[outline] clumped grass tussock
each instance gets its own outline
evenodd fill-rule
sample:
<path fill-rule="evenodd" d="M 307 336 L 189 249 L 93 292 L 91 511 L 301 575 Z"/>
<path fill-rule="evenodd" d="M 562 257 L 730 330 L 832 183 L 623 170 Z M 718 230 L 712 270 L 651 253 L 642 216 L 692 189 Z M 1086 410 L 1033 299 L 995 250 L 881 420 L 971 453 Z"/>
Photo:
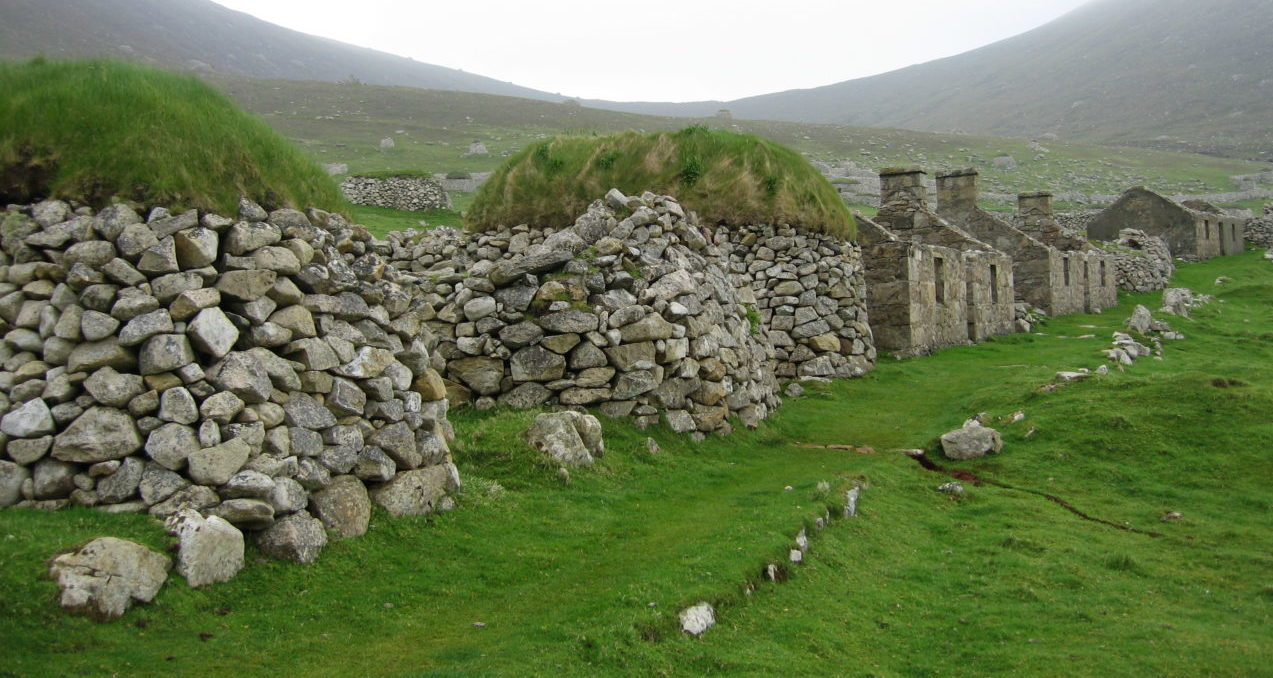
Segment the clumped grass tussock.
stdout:
<path fill-rule="evenodd" d="M 26 201 L 47 197 L 71 199 L 102 207 L 113 197 L 232 213 L 241 194 L 270 208 L 314 206 L 335 211 L 343 206 L 337 188 L 318 165 L 276 132 L 200 80 L 133 64 L 110 61 L 50 61 L 38 59 L 23 63 L 0 63 L 0 196 L 9 201 Z"/>
<path fill-rule="evenodd" d="M 569 225 L 593 201 L 613 187 L 631 195 L 647 191 L 676 196 L 686 208 L 695 210 L 705 222 L 738 225 L 754 223 L 785 223 L 809 231 L 849 238 L 855 236 L 855 222 L 833 186 L 796 152 L 759 137 L 694 126 L 673 133 L 641 134 L 631 131 L 611 136 L 560 136 L 531 145 L 501 166 L 477 193 L 465 224 L 475 230 L 525 223 L 540 227 Z"/>

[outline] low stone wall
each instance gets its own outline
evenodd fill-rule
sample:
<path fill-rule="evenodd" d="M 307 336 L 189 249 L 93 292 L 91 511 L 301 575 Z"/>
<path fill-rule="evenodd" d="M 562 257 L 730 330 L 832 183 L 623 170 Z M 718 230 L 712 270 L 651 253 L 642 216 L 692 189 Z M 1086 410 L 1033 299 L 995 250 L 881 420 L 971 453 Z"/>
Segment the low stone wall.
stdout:
<path fill-rule="evenodd" d="M 1264 248 L 1273 248 L 1273 202 L 1264 206 L 1263 215 L 1247 222 L 1245 233 L 1245 241 Z"/>
<path fill-rule="evenodd" d="M 1118 241 L 1108 246 L 1116 258 L 1117 282 L 1119 289 L 1135 292 L 1145 292 L 1167 288 L 1175 271 L 1175 266 L 1170 252 L 1164 240 L 1135 229 L 1125 229 L 1120 232 Z"/>
<path fill-rule="evenodd" d="M 482 407 L 496 402 L 513 407 L 598 405 L 608 416 L 635 416 L 639 426 L 665 420 L 675 431 L 729 432 L 731 415 L 752 427 L 778 405 L 778 376 L 855 376 L 870 368 L 874 355 L 863 307 L 860 256 L 856 247 L 783 227 L 707 228 L 669 196 L 626 197 L 613 190 L 604 202 L 599 200 L 569 228 L 540 230 L 522 226 L 469 235 L 447 230 L 394 236 L 393 262 L 416 275 L 437 316 L 428 322 L 439 355 L 446 359 L 453 398 L 463 402 L 474 396 Z"/>
<path fill-rule="evenodd" d="M 445 390 L 419 334 L 426 317 L 367 230 L 321 211 L 265 210 L 245 200 L 236 218 L 154 208 L 145 220 L 125 204 L 94 212 L 52 200 L 29 207 L 12 207 L 3 216 L 0 262 L 0 361 L 0 449 L 0 507 L 14 504 L 50 509 L 73 505 L 167 517 L 185 508 L 217 516 L 258 535 L 263 553 L 292 560 L 311 560 L 326 541 L 325 526 L 346 537 L 365 532 L 373 500 L 394 515 L 450 508 L 460 483 L 448 449 Z"/>
<path fill-rule="evenodd" d="M 432 209 L 449 209 L 451 205 L 450 198 L 439 182 L 434 178 L 409 176 L 380 178 L 356 176 L 349 176 L 340 183 L 340 190 L 352 204 L 410 211 L 420 211 Z"/>

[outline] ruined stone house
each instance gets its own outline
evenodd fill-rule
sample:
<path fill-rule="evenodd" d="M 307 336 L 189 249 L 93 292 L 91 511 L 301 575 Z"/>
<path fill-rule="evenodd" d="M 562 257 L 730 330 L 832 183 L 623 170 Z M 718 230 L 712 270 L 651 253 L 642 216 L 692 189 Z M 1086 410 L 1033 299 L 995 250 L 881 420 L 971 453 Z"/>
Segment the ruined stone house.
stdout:
<path fill-rule="evenodd" d="M 877 347 L 890 351 L 897 356 L 923 355 L 939 348 L 967 343 L 967 291 L 964 273 L 966 266 L 963 255 L 959 250 L 902 240 L 865 215 L 855 214 L 858 224 L 858 242 L 862 248 L 870 325 Z"/>
<path fill-rule="evenodd" d="M 1071 265 L 1072 269 L 1077 267 L 1081 276 L 1084 298 L 1084 309 L 1088 312 L 1095 313 L 1118 304 L 1118 255 L 1096 247 L 1079 235 L 1068 233 L 1058 223 L 1054 209 L 1052 193 L 1045 191 L 1018 194 L 1018 211 L 1013 222 L 1018 229 L 1046 245 L 1071 254 L 1074 258 Z"/>
<path fill-rule="evenodd" d="M 916 167 L 881 170 L 881 209 L 876 219 L 859 219 L 868 279 L 868 307 L 878 347 L 904 354 L 921 354 L 945 346 L 983 340 L 1014 331 L 1014 303 L 1012 258 L 936 214 L 929 206 L 924 170 Z"/>
<path fill-rule="evenodd" d="M 1002 218 L 979 207 L 979 176 L 977 170 L 971 168 L 939 174 L 937 178 L 938 194 L 937 214 L 1011 257 L 1015 299 L 1039 309 L 1052 316 L 1086 312 L 1097 312 L 1116 303 L 1115 265 L 1111 256 L 1093 247 L 1085 241 L 1066 237 L 1055 222 L 1050 194 L 1045 192 L 1024 194 L 1019 197 L 1022 213 L 1019 222 L 1028 233 Z"/>
<path fill-rule="evenodd" d="M 1163 238 L 1175 257 L 1190 261 L 1198 261 L 1242 252 L 1246 219 L 1225 214 L 1215 206 L 1199 202 L 1184 205 L 1144 187 L 1133 187 L 1089 223 L 1087 233 L 1090 238 L 1108 241 L 1116 240 L 1121 230 L 1130 228 Z"/>

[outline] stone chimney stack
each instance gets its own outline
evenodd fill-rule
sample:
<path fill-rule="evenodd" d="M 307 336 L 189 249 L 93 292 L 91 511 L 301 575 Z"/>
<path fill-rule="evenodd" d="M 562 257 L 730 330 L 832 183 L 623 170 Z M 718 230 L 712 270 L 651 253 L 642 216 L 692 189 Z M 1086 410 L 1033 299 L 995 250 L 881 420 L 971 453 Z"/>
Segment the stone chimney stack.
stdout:
<path fill-rule="evenodd" d="M 1018 194 L 1018 211 L 1020 218 L 1020 230 L 1049 246 L 1056 247 L 1060 244 L 1061 231 L 1055 219 L 1053 204 L 1053 193 L 1044 191 Z"/>
<path fill-rule="evenodd" d="M 940 173 L 936 177 L 938 196 L 938 212 L 942 214 L 957 214 L 970 212 L 976 209 L 979 196 L 979 172 L 974 168 L 969 168 Z"/>
<path fill-rule="evenodd" d="M 917 166 L 881 169 L 879 173 L 881 188 L 880 208 L 879 217 L 895 230 L 911 229 L 915 227 L 915 214 L 928 210 L 927 191 L 924 180 L 927 173 Z"/>

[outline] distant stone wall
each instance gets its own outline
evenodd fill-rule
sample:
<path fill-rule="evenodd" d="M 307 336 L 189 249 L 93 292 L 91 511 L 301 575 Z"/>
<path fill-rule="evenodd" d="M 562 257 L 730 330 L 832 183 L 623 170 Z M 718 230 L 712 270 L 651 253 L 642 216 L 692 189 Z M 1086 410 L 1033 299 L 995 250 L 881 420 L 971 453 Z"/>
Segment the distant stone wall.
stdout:
<path fill-rule="evenodd" d="M 257 536 L 262 553 L 290 560 L 312 560 L 327 540 L 325 528 L 349 537 L 366 531 L 372 501 L 396 516 L 451 508 L 460 482 L 448 448 L 447 400 L 429 351 L 417 337 L 426 318 L 365 228 L 348 225 L 339 215 L 283 209 L 270 213 L 245 200 L 236 218 L 154 208 L 145 220 L 125 204 L 97 212 L 50 201 L 3 212 L 0 264 L 0 413 L 0 504 L 54 509 L 71 505 L 168 517 L 185 508 L 218 516 Z"/>
<path fill-rule="evenodd" d="M 346 178 L 340 183 L 340 188 L 347 200 L 356 205 L 369 206 L 408 211 L 420 211 L 432 209 L 448 209 L 452 206 L 449 196 L 437 180 L 426 177 L 397 177 L 377 178 L 354 175 Z"/>
<path fill-rule="evenodd" d="M 1273 248 L 1273 203 L 1264 206 L 1263 215 L 1246 223 L 1245 241 L 1260 247 Z"/>

